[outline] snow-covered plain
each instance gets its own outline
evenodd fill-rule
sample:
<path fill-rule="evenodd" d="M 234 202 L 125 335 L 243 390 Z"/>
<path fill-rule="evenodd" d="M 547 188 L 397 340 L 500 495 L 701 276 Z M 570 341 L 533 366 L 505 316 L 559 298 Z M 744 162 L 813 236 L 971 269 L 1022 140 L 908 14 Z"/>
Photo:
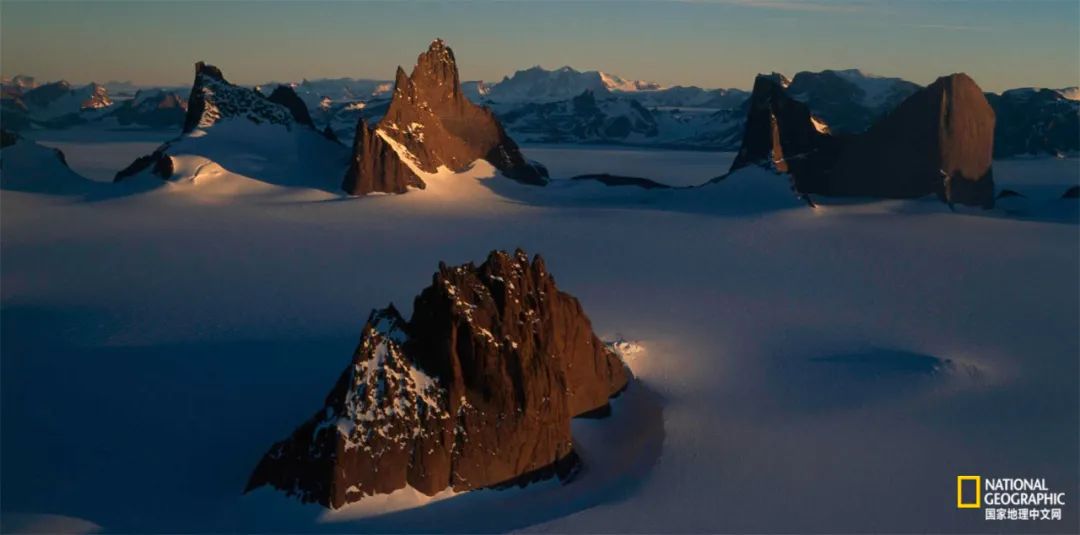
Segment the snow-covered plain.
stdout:
<path fill-rule="evenodd" d="M 950 211 L 937 201 L 829 202 L 814 210 L 786 195 L 784 179 L 759 170 L 744 172 L 705 188 L 673 191 L 555 181 L 549 188 L 525 187 L 491 175 L 491 166 L 479 165 L 469 174 L 428 179 L 429 188 L 404 195 L 346 199 L 327 192 L 266 185 L 233 176 L 234 188 L 215 188 L 209 203 L 196 183 L 174 184 L 150 190 L 97 183 L 118 193 L 79 197 L 6 190 L 2 192 L 2 508 L 4 520 L 65 518 L 65 524 L 117 532 L 272 531 L 830 532 L 993 531 L 1005 526 L 982 521 L 982 512 L 955 508 L 955 475 L 974 473 L 1044 478 L 1077 499 L 1080 252 L 1076 202 L 1054 199 L 1080 179 L 1076 160 L 1008 160 L 995 164 L 998 183 L 1030 195 L 1015 212 Z M 368 312 L 392 300 L 406 316 L 439 262 L 480 261 L 490 249 L 519 247 L 544 256 L 561 289 L 578 296 L 602 338 L 636 340 L 642 348 L 629 360 L 639 381 L 615 402 L 611 419 L 574 422 L 574 432 L 588 469 L 567 487 L 550 482 L 522 490 L 474 492 L 375 517 L 370 510 L 328 512 L 265 489 L 241 496 L 248 475 L 266 448 L 311 415 L 348 361 Z M 662 152 L 526 147 L 527 156 L 547 164 L 556 178 L 601 171 L 694 183 L 724 173 L 732 155 L 715 154 L 717 168 Z M 1008 527 L 1062 532 L 1077 526 L 1077 508 L 1068 506 L 1063 520 Z M 68 160 L 90 162 L 108 143 L 67 143 Z M 224 196 L 257 188 L 278 194 Z M 387 511 L 413 504 L 386 502 Z"/>

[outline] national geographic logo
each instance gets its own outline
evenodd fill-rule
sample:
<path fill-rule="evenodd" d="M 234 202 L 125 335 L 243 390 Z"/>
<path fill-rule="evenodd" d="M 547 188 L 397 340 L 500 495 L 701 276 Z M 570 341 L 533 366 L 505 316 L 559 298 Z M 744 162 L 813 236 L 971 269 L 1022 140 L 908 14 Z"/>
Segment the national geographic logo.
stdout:
<path fill-rule="evenodd" d="M 1066 496 L 1064 492 L 1055 492 L 1049 488 L 1044 478 L 992 477 L 985 477 L 978 475 L 958 475 L 956 479 L 957 496 L 956 501 L 958 509 L 984 509 L 984 520 L 1016 520 L 1023 521 L 1062 520 L 1062 508 L 1066 503 Z"/>

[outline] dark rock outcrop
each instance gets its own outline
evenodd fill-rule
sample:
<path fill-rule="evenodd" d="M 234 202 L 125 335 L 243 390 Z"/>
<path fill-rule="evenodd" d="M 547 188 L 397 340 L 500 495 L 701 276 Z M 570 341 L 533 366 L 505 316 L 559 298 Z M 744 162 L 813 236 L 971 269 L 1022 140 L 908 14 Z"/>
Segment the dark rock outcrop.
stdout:
<path fill-rule="evenodd" d="M 897 108 L 859 135 L 837 136 L 818 125 L 806 106 L 790 97 L 782 84 L 769 77 L 759 76 L 751 100 L 743 145 L 732 167 L 732 171 L 753 163 L 762 164 L 791 174 L 797 191 L 804 194 L 906 198 L 936 194 L 946 202 L 988 207 L 993 205 L 992 159 L 994 127 L 994 114 L 978 86 L 966 74 L 952 74 L 909 96 Z"/>
<path fill-rule="evenodd" d="M 570 432 L 570 418 L 604 411 L 610 398 L 626 387 L 629 373 L 615 354 L 600 342 L 576 299 L 558 290 L 539 255 L 531 260 L 520 249 L 514 253 L 492 252 L 483 264 L 449 267 L 441 263 L 432 283 L 415 299 L 413 317 L 406 322 L 393 306 L 371 313 L 351 362 L 326 399 L 325 405 L 286 439 L 272 446 L 252 473 L 247 490 L 268 484 L 306 501 L 337 508 L 376 493 L 388 493 L 408 485 L 430 496 L 450 487 L 456 491 L 521 484 L 553 476 L 568 477 L 579 467 Z"/>
<path fill-rule="evenodd" d="M 171 178 L 174 172 L 174 166 L 172 158 L 164 152 L 167 147 L 163 147 L 148 155 L 139 157 L 131 164 L 114 175 L 114 182 L 119 182 L 150 169 L 153 175 L 163 179 L 167 179 Z"/>
<path fill-rule="evenodd" d="M 571 180 L 592 180 L 597 181 L 607 186 L 630 186 L 639 187 L 645 189 L 671 189 L 671 186 L 666 185 L 647 178 L 615 175 L 603 173 L 601 174 L 588 174 L 571 177 Z"/>
<path fill-rule="evenodd" d="M 288 109 L 296 122 L 314 128 L 315 126 L 308 109 L 304 102 L 291 87 L 284 85 L 278 85 L 268 98 L 269 101 L 282 105 Z"/>
<path fill-rule="evenodd" d="M 415 67 L 409 76 L 399 67 L 396 74 L 392 101 L 377 128 L 402 145 L 416 160 L 419 167 L 427 172 L 434 172 L 441 166 L 461 172 L 478 159 L 487 160 L 506 176 L 523 183 L 538 185 L 546 184 L 548 178 L 541 171 L 527 162 L 490 109 L 476 105 L 467 99 L 461 89 L 458 70 L 452 50 L 441 39 L 433 42 L 427 51 L 419 56 Z"/>
<path fill-rule="evenodd" d="M 1063 199 L 1076 199 L 1080 198 L 1080 186 L 1072 186 L 1065 191 L 1062 196 Z"/>
<path fill-rule="evenodd" d="M 763 165 L 793 175 L 798 190 L 803 193 L 812 193 L 823 188 L 827 170 L 835 159 L 839 145 L 836 139 L 815 124 L 814 119 L 807 105 L 790 97 L 786 90 L 786 79 L 781 75 L 774 73 L 770 75 L 760 75 L 756 78 L 747 113 L 747 119 L 742 144 L 731 167 L 733 171 L 751 164 Z"/>
<path fill-rule="evenodd" d="M 424 189 L 425 184 L 401 159 L 391 146 L 373 129 L 368 127 L 367 122 L 360 118 L 354 140 L 352 158 L 341 187 L 348 195 L 365 195 L 375 192 L 393 193 L 398 194 L 407 192 L 409 187 Z"/>
<path fill-rule="evenodd" d="M 913 198 L 935 193 L 946 202 L 988 207 L 993 205 L 994 187 L 992 176 L 992 158 L 995 115 L 978 85 L 966 74 L 954 74 L 940 79 L 906 99 L 897 108 L 862 135 L 853 137 L 844 147 L 829 179 L 826 194 L 903 198 Z"/>
<path fill-rule="evenodd" d="M 17 133 L 4 129 L 0 129 L 0 148 L 4 148 L 13 145 L 18 141 L 19 137 Z"/>

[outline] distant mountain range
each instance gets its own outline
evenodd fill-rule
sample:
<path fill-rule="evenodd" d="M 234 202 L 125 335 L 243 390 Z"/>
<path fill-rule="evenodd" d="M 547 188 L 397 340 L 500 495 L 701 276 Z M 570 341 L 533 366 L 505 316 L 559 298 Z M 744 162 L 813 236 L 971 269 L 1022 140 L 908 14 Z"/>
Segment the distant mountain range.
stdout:
<path fill-rule="evenodd" d="M 497 82 L 467 81 L 461 83 L 462 94 L 473 102 L 490 107 L 515 140 L 530 143 L 614 144 L 653 147 L 737 151 L 745 126 L 749 93 L 739 89 L 709 89 L 693 86 L 666 86 L 648 81 L 627 79 L 598 70 L 580 71 L 568 66 L 550 70 L 536 66 L 516 72 Z M 159 127 L 180 126 L 187 100 L 186 89 L 166 88 L 159 91 L 141 91 L 128 81 L 74 87 L 63 81 L 40 85 L 31 77 L 21 75 L 2 82 L 4 128 L 19 130 L 29 128 L 62 128 L 93 122 Z M 799 72 L 790 78 L 773 73 L 793 99 L 806 104 L 821 127 L 836 135 L 859 134 L 922 86 L 899 78 L 876 76 L 855 69 Z M 1080 150 L 1080 90 L 1074 87 L 1058 89 L 1021 88 L 986 96 L 997 115 L 994 154 L 999 157 L 1029 154 L 1073 155 Z M 337 78 L 261 84 L 254 88 L 290 86 L 306 107 L 318 129 L 328 128 L 343 141 L 352 140 L 360 117 L 373 124 L 383 116 L 392 96 L 394 81 L 357 78 Z"/>

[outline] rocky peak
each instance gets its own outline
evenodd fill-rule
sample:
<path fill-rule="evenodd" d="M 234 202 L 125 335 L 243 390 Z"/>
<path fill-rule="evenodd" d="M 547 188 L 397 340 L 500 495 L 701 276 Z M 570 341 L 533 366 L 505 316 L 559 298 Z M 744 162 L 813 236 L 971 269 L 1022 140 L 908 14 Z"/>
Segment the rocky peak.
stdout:
<path fill-rule="evenodd" d="M 25 92 L 22 97 L 23 101 L 32 106 L 44 107 L 56 100 L 68 94 L 72 91 L 72 86 L 66 81 L 62 80 L 55 82 L 47 83 L 33 88 Z"/>
<path fill-rule="evenodd" d="M 829 136 L 816 127 L 811 112 L 806 105 L 790 97 L 785 87 L 786 79 L 776 73 L 756 77 L 748 108 L 747 119 L 741 147 L 732 166 L 732 171 L 753 163 L 773 168 L 781 172 L 789 172 L 804 182 L 818 179 L 814 170 L 815 161 L 822 155 L 823 146 L 829 144 Z"/>
<path fill-rule="evenodd" d="M 781 83 L 759 75 L 751 98 L 742 148 L 732 166 L 733 170 L 752 163 L 765 164 L 792 175 L 797 192 L 829 195 L 906 198 L 937 194 L 946 202 L 992 207 L 994 189 L 991 170 L 994 128 L 994 112 L 976 83 L 965 74 L 959 73 L 940 78 L 929 86 L 913 93 L 888 115 L 872 124 L 866 133 L 837 137 L 817 125 L 807 106 L 791 97 Z"/>
<path fill-rule="evenodd" d="M 1077 152 L 1080 148 L 1080 102 L 1068 96 L 1068 91 L 1030 88 L 1008 90 L 999 95 L 990 94 L 986 95 L 996 114 L 994 149 L 995 156 L 1000 157 L 1022 154 L 1043 154 L 1062 155 Z"/>
<path fill-rule="evenodd" d="M 486 159 L 507 176 L 525 183 L 541 185 L 546 183 L 547 177 L 541 170 L 525 161 L 518 148 L 489 109 L 474 104 L 465 97 L 460 88 L 459 76 L 453 51 L 440 40 L 435 40 L 424 54 L 420 55 L 411 75 L 407 76 L 400 66 L 396 72 L 393 96 L 385 115 L 377 128 L 410 154 L 401 156 L 415 161 L 417 166 L 424 171 L 433 173 L 443 166 L 455 171 L 463 171 L 478 159 Z"/>
<path fill-rule="evenodd" d="M 312 127 L 306 107 L 300 102 L 301 108 L 294 108 L 299 99 L 293 91 L 291 96 L 283 92 L 278 95 L 279 102 L 275 102 L 258 91 L 234 85 L 228 82 L 218 68 L 200 61 L 195 66 L 196 73 L 188 103 L 187 115 L 184 124 L 184 133 L 188 133 L 198 128 L 208 128 L 222 120 L 237 118 L 244 118 L 256 124 L 267 123 L 281 125 L 291 129 L 294 123 Z"/>
<path fill-rule="evenodd" d="M 90 83 L 84 90 L 85 96 L 80 103 L 80 110 L 107 108 L 113 104 L 105 86 L 95 83 Z"/>
<path fill-rule="evenodd" d="M 299 498 L 337 508 L 372 494 L 392 492 L 408 485 L 430 496 L 449 487 L 457 491 L 525 483 L 552 476 L 567 477 L 579 466 L 568 424 L 572 417 L 606 409 L 609 398 L 624 389 L 630 376 L 619 358 L 597 339 L 577 300 L 557 288 L 542 259 L 518 252 L 493 251 L 481 265 L 439 266 L 430 285 L 415 299 L 413 317 L 406 322 L 392 306 L 372 312 L 365 324 L 358 347 L 321 409 L 286 439 L 272 446 L 251 475 L 248 490 L 269 484 Z"/>
<path fill-rule="evenodd" d="M 215 66 L 207 64 L 203 61 L 199 61 L 195 64 L 196 78 L 204 77 L 221 82 L 227 82 L 225 79 L 221 70 Z"/>
<path fill-rule="evenodd" d="M 418 56 L 416 65 L 411 76 L 412 81 L 422 92 L 422 96 L 429 104 L 437 108 L 442 106 L 455 105 L 464 98 L 460 89 L 459 75 L 453 52 L 441 39 L 437 39 L 430 44 L 428 50 Z"/>

